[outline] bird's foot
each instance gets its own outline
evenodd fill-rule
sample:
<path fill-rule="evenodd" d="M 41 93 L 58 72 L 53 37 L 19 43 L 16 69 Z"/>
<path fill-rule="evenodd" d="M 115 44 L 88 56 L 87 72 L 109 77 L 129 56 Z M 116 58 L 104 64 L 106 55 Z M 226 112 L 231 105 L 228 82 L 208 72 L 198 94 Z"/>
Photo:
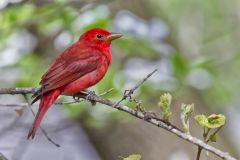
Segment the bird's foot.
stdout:
<path fill-rule="evenodd" d="M 78 93 L 74 95 L 73 96 L 74 101 L 78 102 L 78 100 L 79 102 L 81 97 L 82 99 L 85 95 L 81 93 Z"/>
<path fill-rule="evenodd" d="M 94 106 L 96 105 L 96 101 L 92 100 L 91 96 L 92 97 L 96 95 L 95 92 L 95 91 L 86 90 L 82 92 L 86 94 L 85 98 L 87 99 L 85 100 L 91 101 L 89 102 L 93 105 L 91 106 Z"/>
<path fill-rule="evenodd" d="M 76 95 L 73 95 L 73 97 L 74 101 L 78 102 L 80 99 L 81 98 Z"/>
<path fill-rule="evenodd" d="M 95 94 L 95 91 L 85 90 L 83 91 L 82 91 L 73 95 L 73 99 L 76 101 L 79 101 L 80 98 L 84 98 L 88 95 L 91 94 L 91 95 Z"/>
<path fill-rule="evenodd" d="M 74 95 L 73 96 L 74 101 L 78 102 L 80 98 L 84 98 L 89 101 L 91 101 L 89 102 L 93 105 L 91 106 L 94 106 L 96 105 L 96 101 L 92 100 L 92 97 L 96 95 L 95 92 L 96 91 L 85 90 L 83 91 L 81 91 L 81 92 Z"/>

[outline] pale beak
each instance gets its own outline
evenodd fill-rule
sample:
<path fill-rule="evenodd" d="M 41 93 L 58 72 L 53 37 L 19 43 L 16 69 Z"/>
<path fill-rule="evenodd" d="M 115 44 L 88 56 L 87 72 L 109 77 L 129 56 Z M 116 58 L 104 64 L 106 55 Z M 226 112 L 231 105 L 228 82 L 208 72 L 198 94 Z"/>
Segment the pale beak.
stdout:
<path fill-rule="evenodd" d="M 119 38 L 123 36 L 122 34 L 118 33 L 110 33 L 110 35 L 108 35 L 106 39 L 107 41 L 111 41 Z"/>

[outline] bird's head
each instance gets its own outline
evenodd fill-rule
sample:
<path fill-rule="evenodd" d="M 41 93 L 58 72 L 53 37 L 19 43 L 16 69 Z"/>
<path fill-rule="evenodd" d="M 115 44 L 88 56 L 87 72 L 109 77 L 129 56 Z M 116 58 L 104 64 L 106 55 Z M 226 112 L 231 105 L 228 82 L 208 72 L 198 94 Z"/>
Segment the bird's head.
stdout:
<path fill-rule="evenodd" d="M 91 43 L 92 45 L 109 46 L 111 44 L 112 40 L 114 40 L 123 36 L 122 34 L 118 33 L 112 33 L 106 30 L 98 28 L 95 28 L 87 31 L 83 34 L 81 36 L 79 40 L 81 42 L 85 41 L 83 42 Z"/>

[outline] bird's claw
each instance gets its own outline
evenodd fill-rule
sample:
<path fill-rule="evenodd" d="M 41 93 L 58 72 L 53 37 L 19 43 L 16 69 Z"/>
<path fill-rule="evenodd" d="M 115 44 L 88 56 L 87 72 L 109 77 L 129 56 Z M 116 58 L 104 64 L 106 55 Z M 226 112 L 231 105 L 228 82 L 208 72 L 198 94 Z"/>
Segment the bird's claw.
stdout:
<path fill-rule="evenodd" d="M 77 102 L 78 102 L 80 98 L 84 98 L 89 101 L 90 101 L 93 107 L 94 105 L 95 107 L 96 103 L 94 100 L 93 101 L 91 97 L 92 97 L 96 95 L 95 92 L 96 91 L 85 90 L 77 94 L 73 95 L 73 99 Z"/>
<path fill-rule="evenodd" d="M 77 95 L 73 95 L 74 102 L 75 100 L 76 102 L 80 100 L 80 97 Z"/>
<path fill-rule="evenodd" d="M 96 105 L 96 101 L 92 100 L 92 98 L 91 97 L 95 95 L 95 91 L 85 90 L 87 91 L 83 91 L 87 94 L 85 98 L 87 99 L 85 100 L 91 101 L 89 102 L 93 105 L 91 106 L 94 106 Z"/>

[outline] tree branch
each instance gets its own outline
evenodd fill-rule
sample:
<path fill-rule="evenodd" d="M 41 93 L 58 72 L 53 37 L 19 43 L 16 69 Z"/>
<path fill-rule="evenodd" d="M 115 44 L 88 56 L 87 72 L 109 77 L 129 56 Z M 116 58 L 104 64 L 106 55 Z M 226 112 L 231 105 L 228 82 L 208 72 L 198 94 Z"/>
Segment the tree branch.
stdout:
<path fill-rule="evenodd" d="M 82 98 L 89 101 L 94 101 L 108 106 L 122 111 L 127 113 L 133 116 L 149 123 L 158 127 L 160 127 L 176 135 L 182 139 L 191 143 L 210 152 L 223 159 L 228 160 L 235 160 L 237 159 L 231 156 L 226 152 L 224 152 L 216 148 L 205 143 L 201 140 L 176 128 L 175 126 L 168 122 L 165 122 L 161 119 L 154 116 L 148 116 L 146 119 L 146 112 L 132 109 L 126 105 L 122 105 L 118 100 L 118 102 L 112 101 L 108 99 L 103 98 L 100 96 L 95 94 L 91 94 L 87 95 L 81 94 L 81 98 Z M 39 89 L 36 88 L 3 88 L 5 89 L 0 89 L 0 94 L 12 94 L 10 95 L 17 94 L 28 94 L 33 93 Z M 13 106 L 11 107 L 22 106 L 28 106 L 28 104 L 6 104 L 5 106 Z M 149 74 L 138 86 L 137 84 L 137 88 L 151 76 L 155 71 L 149 76 Z M 73 103 L 78 103 L 82 101 L 77 101 L 75 102 L 70 102 Z M 0 104 L 0 106 L 4 106 L 5 105 L 4 104 Z M 131 90 L 136 90 L 135 87 Z M 128 97 L 131 96 L 132 92 Z M 62 103 L 57 103 L 60 104 Z"/>
<path fill-rule="evenodd" d="M 3 94 L 9 94 L 13 95 L 18 94 L 27 94 L 34 93 L 39 90 L 37 89 L 39 88 L 4 88 L 0 89 L 0 95 Z"/>

